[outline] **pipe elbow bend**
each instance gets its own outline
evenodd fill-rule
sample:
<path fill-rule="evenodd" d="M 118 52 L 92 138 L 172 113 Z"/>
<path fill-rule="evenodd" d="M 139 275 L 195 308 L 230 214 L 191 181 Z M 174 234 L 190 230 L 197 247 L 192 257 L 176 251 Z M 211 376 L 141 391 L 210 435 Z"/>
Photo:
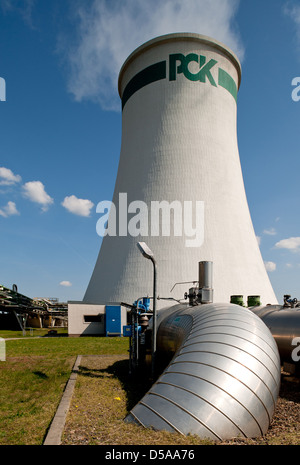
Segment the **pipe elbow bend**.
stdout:
<path fill-rule="evenodd" d="M 280 384 L 280 358 L 276 343 L 270 331 L 260 318 L 250 310 L 233 304 L 209 304 L 193 307 L 183 307 L 161 320 L 158 330 L 158 354 L 175 346 L 175 352 L 171 361 L 148 392 L 131 411 L 125 420 L 158 430 L 165 430 L 185 435 L 189 434 L 216 441 L 231 439 L 236 437 L 249 438 L 262 436 L 267 432 L 275 410 Z"/>

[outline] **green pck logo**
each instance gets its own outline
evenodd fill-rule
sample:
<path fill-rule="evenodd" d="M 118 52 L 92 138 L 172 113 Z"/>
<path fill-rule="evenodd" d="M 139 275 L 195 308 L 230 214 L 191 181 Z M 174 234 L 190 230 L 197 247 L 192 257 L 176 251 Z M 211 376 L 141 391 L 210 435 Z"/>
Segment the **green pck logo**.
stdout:
<path fill-rule="evenodd" d="M 169 80 L 172 81 L 176 80 L 176 75 L 183 73 L 185 77 L 191 81 L 199 81 L 205 83 L 207 78 L 212 86 L 218 87 L 211 73 L 211 69 L 217 64 L 217 60 L 211 59 L 207 62 L 205 56 L 194 54 L 196 53 L 191 53 L 185 56 L 179 53 L 177 54 L 171 54 L 169 57 Z M 199 71 L 196 73 L 192 73 L 189 69 L 189 64 L 192 62 L 196 62 L 199 66 Z"/>
<path fill-rule="evenodd" d="M 216 66 L 218 62 L 212 58 L 208 61 L 206 56 L 191 53 L 186 56 L 180 53 L 179 53 L 169 55 L 169 81 L 175 81 L 178 74 L 182 74 L 190 81 L 205 83 L 209 81 L 212 86 L 216 87 L 220 86 L 224 88 L 233 96 L 236 101 L 237 98 L 237 86 L 233 78 L 224 70 Z M 191 62 L 196 62 L 199 66 L 199 70 L 193 74 L 188 67 Z M 213 68 L 215 77 L 213 76 L 212 72 Z"/>

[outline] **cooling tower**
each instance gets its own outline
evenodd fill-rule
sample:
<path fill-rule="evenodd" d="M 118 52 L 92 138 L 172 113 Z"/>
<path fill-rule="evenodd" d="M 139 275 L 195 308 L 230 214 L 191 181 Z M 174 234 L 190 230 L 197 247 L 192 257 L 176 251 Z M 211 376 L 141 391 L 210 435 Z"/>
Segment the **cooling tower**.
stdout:
<path fill-rule="evenodd" d="M 84 298 L 84 302 L 102 303 L 123 301 L 131 303 L 141 296 L 152 295 L 153 271 L 152 264 L 141 255 L 137 247 L 137 241 L 145 241 L 152 251 L 157 263 L 157 291 L 160 298 L 182 299 L 188 283 L 198 280 L 198 261 L 210 261 L 214 262 L 214 302 L 230 302 L 230 295 L 260 295 L 262 304 L 277 303 L 259 249 L 247 203 L 237 143 L 237 95 L 241 78 L 241 69 L 238 59 L 226 46 L 208 37 L 190 33 L 178 33 L 155 38 L 136 49 L 124 63 L 119 76 L 119 92 L 122 103 L 122 139 L 120 159 L 107 232 L 102 242 L 98 258 Z M 165 306 L 167 301 L 159 300 L 160 307 Z"/>

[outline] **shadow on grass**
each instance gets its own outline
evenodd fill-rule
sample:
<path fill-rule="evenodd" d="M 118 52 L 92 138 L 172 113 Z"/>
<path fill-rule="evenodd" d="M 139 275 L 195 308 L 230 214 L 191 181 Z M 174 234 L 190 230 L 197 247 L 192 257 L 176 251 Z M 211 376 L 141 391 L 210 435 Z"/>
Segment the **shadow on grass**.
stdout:
<path fill-rule="evenodd" d="M 113 377 L 119 380 L 123 389 L 126 393 L 127 397 L 127 410 L 130 411 L 145 394 L 150 388 L 152 384 L 149 378 L 149 375 L 146 369 L 140 369 L 136 374 L 132 375 L 129 374 L 129 360 L 121 360 L 114 363 L 106 368 L 100 369 L 89 368 L 82 366 L 79 367 L 80 376 L 81 375 L 93 378 L 99 378 L 104 379 L 108 377 Z"/>
<path fill-rule="evenodd" d="M 42 379 L 47 379 L 49 378 L 48 375 L 43 372 L 39 371 L 33 371 L 33 375 L 34 374 L 38 377 Z"/>
<path fill-rule="evenodd" d="M 64 333 L 57 333 L 59 334 L 51 333 L 47 333 L 40 337 L 47 338 L 59 338 L 64 337 L 64 338 L 68 337 L 68 334 Z"/>
<path fill-rule="evenodd" d="M 298 376 L 288 375 L 282 375 L 281 379 L 280 394 L 279 392 L 280 397 L 281 397 L 289 401 L 292 401 L 300 404 L 300 377 L 298 373 Z"/>

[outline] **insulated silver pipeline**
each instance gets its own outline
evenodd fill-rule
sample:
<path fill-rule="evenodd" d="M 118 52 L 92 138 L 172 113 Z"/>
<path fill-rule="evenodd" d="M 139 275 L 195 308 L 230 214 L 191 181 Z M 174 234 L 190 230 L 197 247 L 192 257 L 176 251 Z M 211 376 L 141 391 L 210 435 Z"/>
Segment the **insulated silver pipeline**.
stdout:
<path fill-rule="evenodd" d="M 264 435 L 267 431 L 275 409 L 280 383 L 280 358 L 275 340 L 263 321 L 250 310 L 233 304 L 208 304 L 191 307 L 180 305 L 166 310 L 165 315 L 161 310 L 158 321 L 157 348 L 158 359 L 165 357 L 169 364 L 148 392 L 131 411 L 126 420 L 146 427 L 180 433 L 184 435 L 195 434 L 204 439 L 223 440 L 238 437 L 256 437 Z"/>
<path fill-rule="evenodd" d="M 271 332 L 277 344 L 281 360 L 281 362 L 296 363 L 293 359 L 293 354 L 295 347 L 294 341 L 300 337 L 300 308 L 298 307 L 293 308 L 276 305 L 271 305 L 267 306 L 252 307 L 251 310 L 262 319 Z"/>

